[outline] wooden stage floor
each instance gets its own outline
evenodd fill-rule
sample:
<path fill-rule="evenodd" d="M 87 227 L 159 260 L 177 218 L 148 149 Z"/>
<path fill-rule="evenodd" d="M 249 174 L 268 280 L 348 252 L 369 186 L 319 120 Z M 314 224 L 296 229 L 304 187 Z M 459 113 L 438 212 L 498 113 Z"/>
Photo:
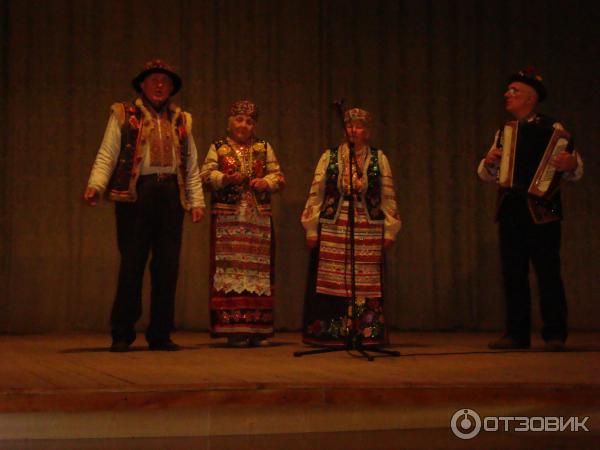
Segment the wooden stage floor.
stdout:
<path fill-rule="evenodd" d="M 0 449 L 75 448 L 145 448 L 262 448 L 331 448 L 346 441 L 342 448 L 482 448 L 495 448 L 493 442 L 503 442 L 499 448 L 544 448 L 542 442 L 564 442 L 563 448 L 592 448 L 600 436 L 600 333 L 572 333 L 567 352 L 545 353 L 541 341 L 534 339 L 531 351 L 489 351 L 485 344 L 498 334 L 482 333 L 392 333 L 392 348 L 401 352 L 399 357 L 379 357 L 373 362 L 342 352 L 294 358 L 292 352 L 304 349 L 298 333 L 278 333 L 268 347 L 240 349 L 226 347 L 221 340 L 210 340 L 206 333 L 178 332 L 172 337 L 185 348 L 181 352 L 149 352 L 140 333 L 131 353 L 108 353 L 109 337 L 99 334 L 0 335 Z M 485 432 L 466 442 L 453 436 L 449 424 L 454 413 L 468 407 L 483 417 L 587 417 L 588 432 L 520 433 Z M 382 440 L 386 435 L 394 446 L 387 446 Z"/>

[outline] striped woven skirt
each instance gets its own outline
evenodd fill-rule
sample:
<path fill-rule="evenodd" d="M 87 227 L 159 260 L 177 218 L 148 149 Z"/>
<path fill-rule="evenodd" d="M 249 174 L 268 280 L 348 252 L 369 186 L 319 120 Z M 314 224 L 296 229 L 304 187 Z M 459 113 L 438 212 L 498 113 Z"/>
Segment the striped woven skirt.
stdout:
<path fill-rule="evenodd" d="M 247 211 L 243 208 L 236 214 L 212 215 L 211 227 L 210 315 L 210 332 L 212 337 L 271 337 L 274 332 L 274 276 L 273 265 L 274 247 L 272 225 L 270 216 L 263 216 L 254 211 Z"/>
<path fill-rule="evenodd" d="M 388 342 L 383 309 L 383 223 L 370 223 L 361 204 L 355 206 L 354 247 L 354 266 L 356 293 L 356 301 L 352 306 L 352 275 L 350 230 L 348 224 L 348 202 L 344 201 L 338 218 L 334 224 L 321 223 L 319 234 L 319 245 L 311 255 L 311 266 L 309 270 L 305 302 L 303 330 L 303 341 L 310 344 L 333 345 L 343 345 L 350 330 L 361 335 L 363 345 L 382 345 Z"/>

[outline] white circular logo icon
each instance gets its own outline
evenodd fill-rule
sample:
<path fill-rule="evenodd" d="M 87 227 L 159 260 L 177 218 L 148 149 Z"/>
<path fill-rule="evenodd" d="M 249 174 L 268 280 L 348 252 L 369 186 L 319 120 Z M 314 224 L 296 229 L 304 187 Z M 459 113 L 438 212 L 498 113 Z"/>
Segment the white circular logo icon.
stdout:
<path fill-rule="evenodd" d="M 451 421 L 451 428 L 454 435 L 461 439 L 467 440 L 473 438 L 478 435 L 481 429 L 481 419 L 476 411 L 469 409 L 460 409 L 453 414 Z"/>

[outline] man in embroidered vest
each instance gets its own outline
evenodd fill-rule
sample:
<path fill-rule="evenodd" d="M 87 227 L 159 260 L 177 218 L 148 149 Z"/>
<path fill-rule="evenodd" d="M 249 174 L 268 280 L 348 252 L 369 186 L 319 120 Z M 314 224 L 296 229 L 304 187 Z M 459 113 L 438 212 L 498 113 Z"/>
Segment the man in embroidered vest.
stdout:
<path fill-rule="evenodd" d="M 388 344 L 388 335 L 384 317 L 384 297 L 383 280 L 384 250 L 391 247 L 402 224 L 398 213 L 391 169 L 387 158 L 383 151 L 369 145 L 371 116 L 365 109 L 354 108 L 346 111 L 344 118 L 346 135 L 350 141 L 325 151 L 319 160 L 301 221 L 306 231 L 306 242 L 311 251 L 309 274 L 305 298 L 303 333 L 303 343 L 316 345 L 337 346 L 345 345 L 348 334 L 352 331 L 360 334 L 363 344 L 374 346 Z M 349 231 L 351 199 L 354 206 L 354 263 L 356 302 L 352 305 L 352 290 L 351 237 Z M 352 143 L 354 152 L 349 151 Z"/>
<path fill-rule="evenodd" d="M 537 275 L 540 297 L 540 306 L 543 323 L 542 335 L 547 351 L 561 351 L 567 338 L 567 307 L 560 267 L 560 251 L 562 211 L 559 188 L 546 199 L 532 195 L 530 186 L 541 161 L 550 135 L 557 129 L 562 130 L 562 125 L 550 117 L 536 112 L 537 105 L 546 98 L 546 90 L 541 78 L 532 67 L 511 75 L 508 81 L 508 88 L 504 95 L 506 110 L 517 122 L 514 168 L 511 172 L 511 186 L 499 188 L 497 216 L 506 312 L 506 332 L 501 338 L 488 344 L 491 349 L 513 349 L 530 347 L 531 303 L 528 274 L 530 260 Z M 496 134 L 493 144 L 478 168 L 478 176 L 485 181 L 494 182 L 498 179 L 504 146 L 510 146 L 512 142 L 504 142 L 503 128 Z M 577 151 L 568 152 L 564 150 L 553 156 L 549 163 L 555 168 L 561 180 L 576 181 L 583 175 L 583 163 Z"/>
<path fill-rule="evenodd" d="M 150 268 L 152 289 L 150 322 L 145 334 L 150 350 L 176 351 L 181 348 L 171 340 L 170 334 L 173 328 L 175 292 L 177 281 L 184 211 L 190 211 L 193 223 L 199 222 L 204 214 L 204 201 L 197 161 L 197 152 L 192 134 L 192 117 L 173 103 L 171 99 L 181 88 L 181 78 L 171 67 L 161 60 L 152 60 L 145 64 L 144 69 L 131 81 L 134 88 L 141 96 L 133 103 L 115 103 L 84 194 L 85 201 L 92 206 L 97 204 L 101 194 L 115 202 L 118 246 L 121 258 L 117 290 L 111 314 L 112 344 L 111 352 L 127 352 L 136 337 L 135 324 L 141 315 L 142 280 L 148 256 L 152 253 Z"/>
<path fill-rule="evenodd" d="M 271 212 L 271 195 L 284 188 L 285 180 L 272 146 L 266 141 L 256 137 L 255 133 L 259 112 L 255 104 L 247 100 L 239 100 L 231 106 L 228 119 L 227 136 L 212 142 L 201 170 L 201 177 L 205 185 L 211 192 L 211 270 L 209 275 L 210 295 L 210 330 L 212 338 L 226 337 L 230 346 L 244 347 L 266 345 L 266 339 L 274 335 L 274 239 Z"/>

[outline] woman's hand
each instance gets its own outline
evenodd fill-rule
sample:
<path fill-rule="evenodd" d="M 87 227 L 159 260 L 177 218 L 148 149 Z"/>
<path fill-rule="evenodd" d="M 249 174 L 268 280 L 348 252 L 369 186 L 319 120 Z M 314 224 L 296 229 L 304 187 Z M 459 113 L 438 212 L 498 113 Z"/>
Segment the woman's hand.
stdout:
<path fill-rule="evenodd" d="M 250 181 L 250 186 L 254 189 L 259 192 L 261 192 L 265 191 L 269 189 L 269 185 L 267 181 L 263 178 L 255 178 Z"/>

